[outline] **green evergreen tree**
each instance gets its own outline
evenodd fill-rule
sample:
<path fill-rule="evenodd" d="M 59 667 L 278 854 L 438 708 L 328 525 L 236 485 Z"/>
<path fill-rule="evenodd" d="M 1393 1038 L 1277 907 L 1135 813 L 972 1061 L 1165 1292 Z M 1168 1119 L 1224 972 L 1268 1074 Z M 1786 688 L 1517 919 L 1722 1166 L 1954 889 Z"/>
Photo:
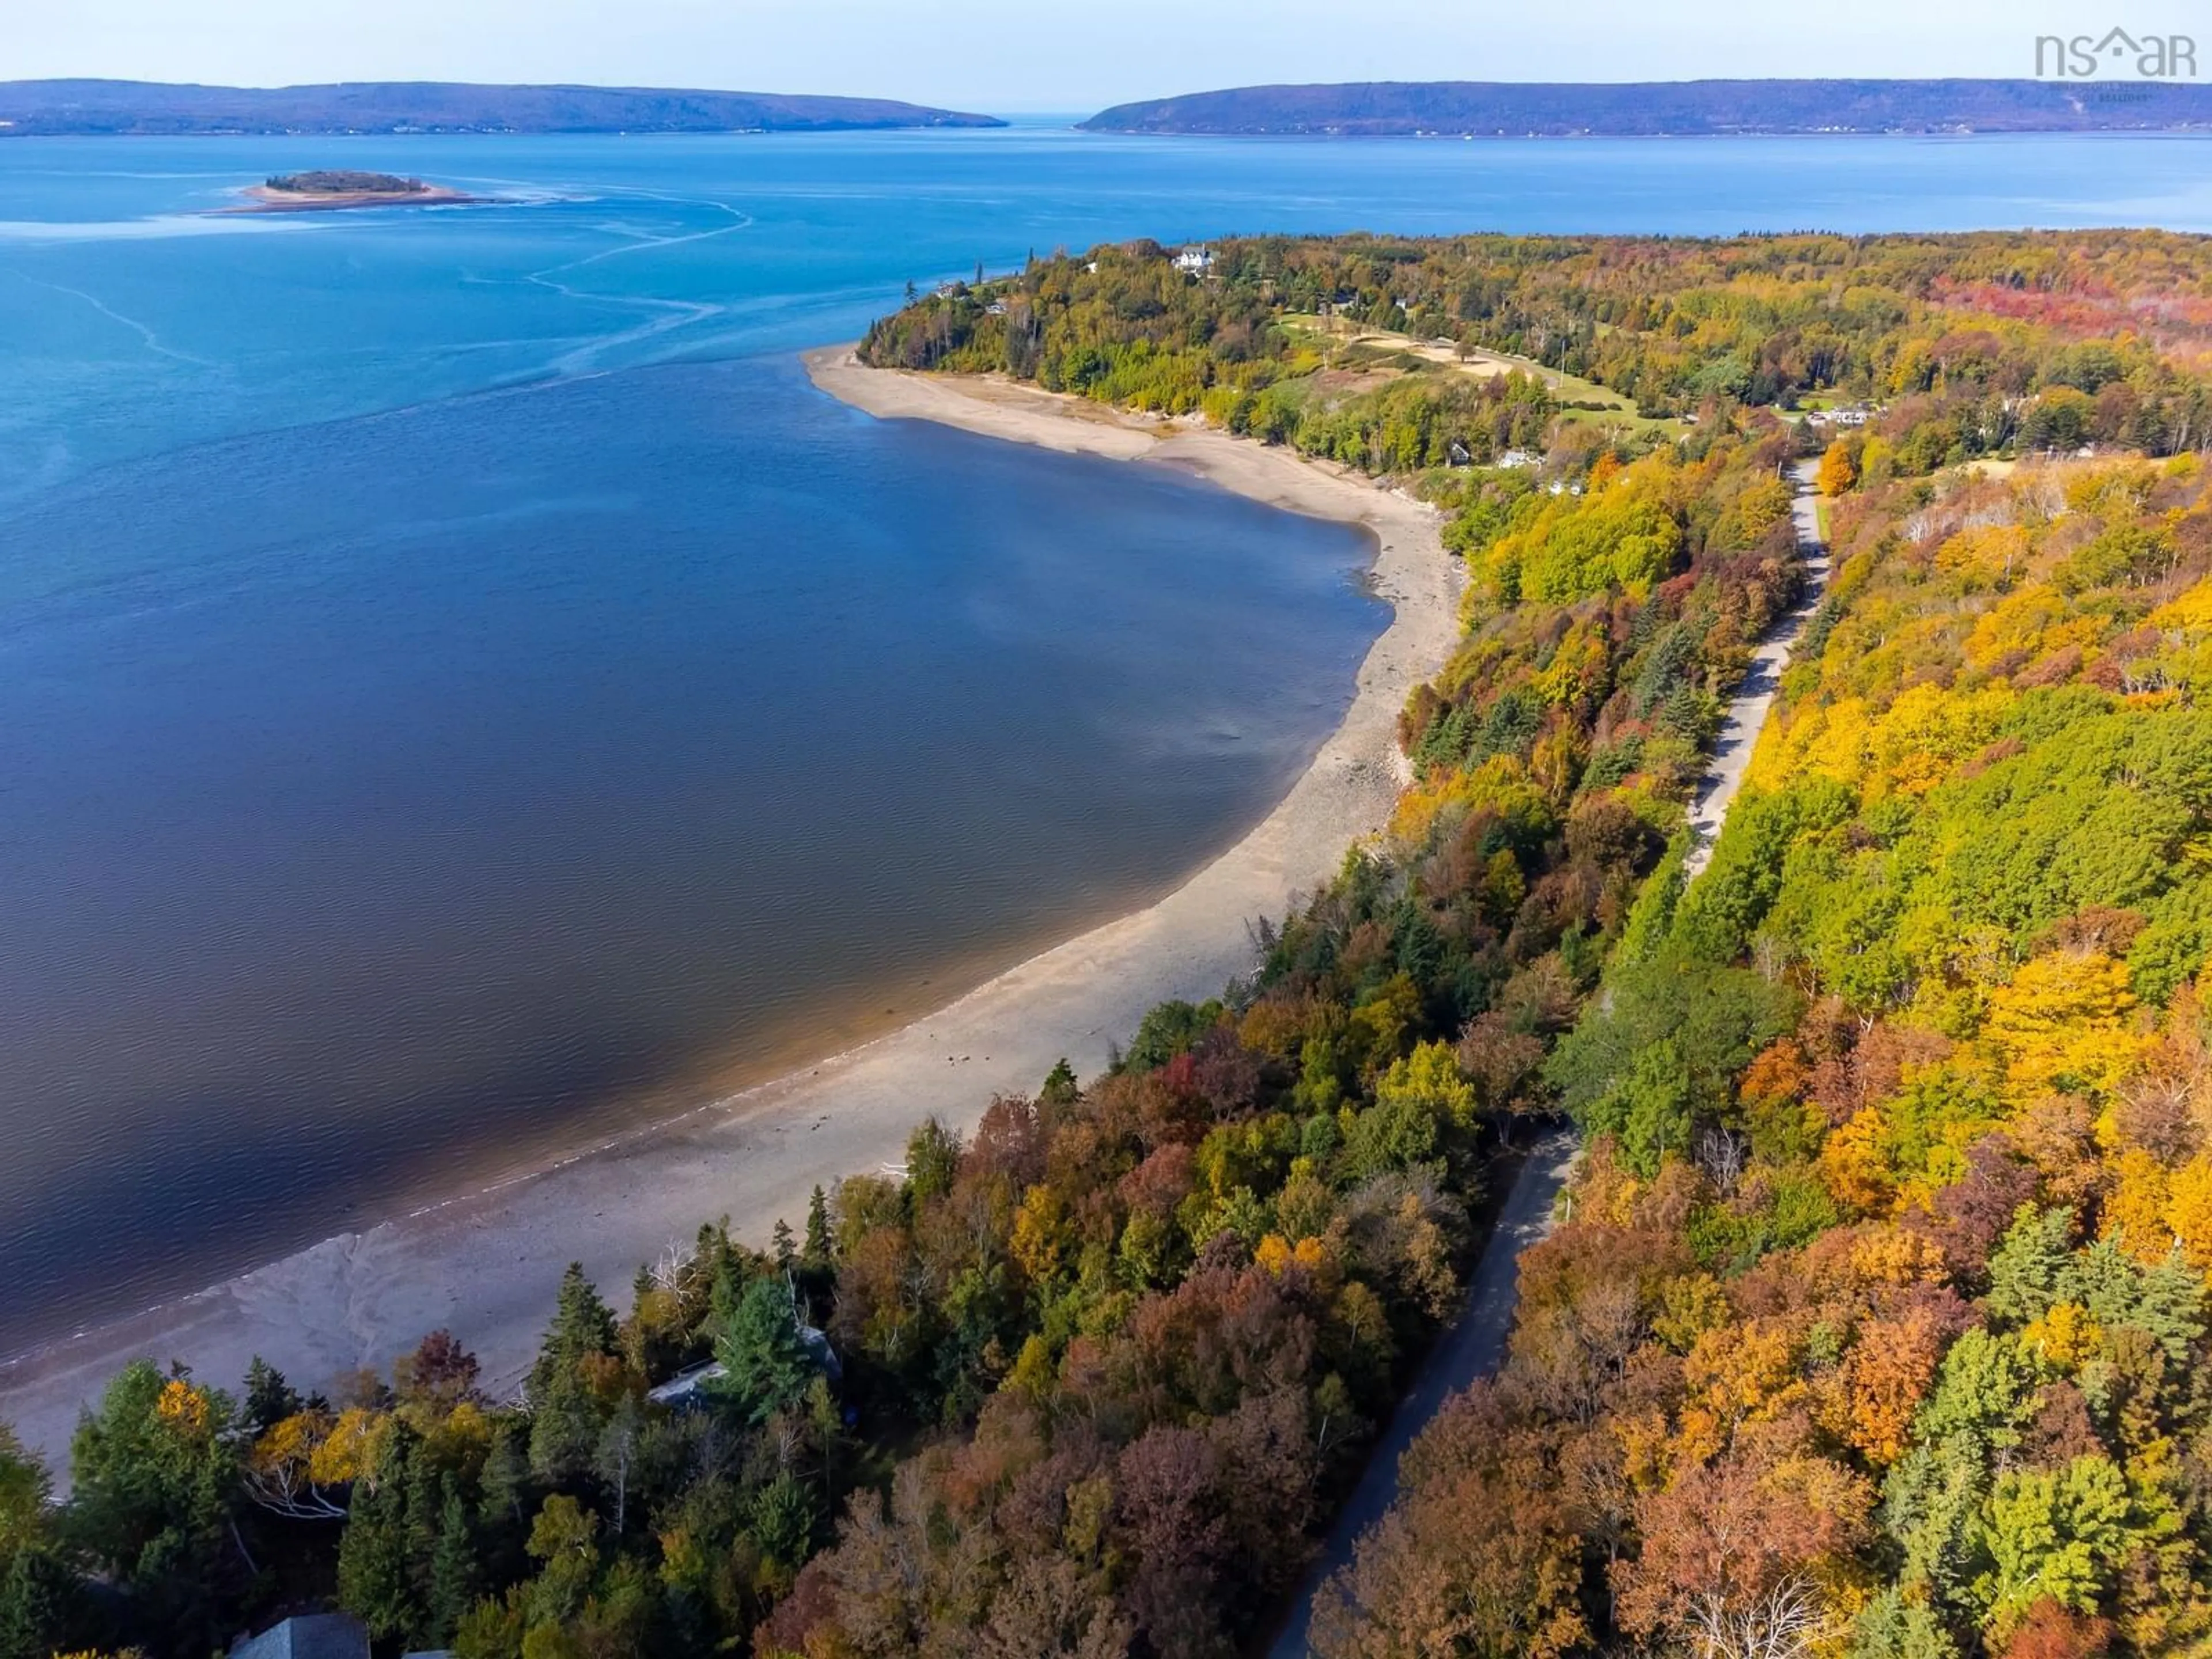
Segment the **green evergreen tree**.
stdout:
<path fill-rule="evenodd" d="M 1957 1659 L 1957 1646 L 1935 1614 L 1925 1607 L 1907 1600 L 1893 1585 L 1880 1592 L 1860 1614 L 1852 1631 L 1849 1650 L 1850 1659 Z"/>
<path fill-rule="evenodd" d="M 2057 1206 L 2039 1210 L 2024 1206 L 1991 1256 L 1989 1266 L 1990 1286 L 1984 1303 L 1991 1316 L 1997 1322 L 2024 1324 L 2039 1317 L 2064 1296 L 2071 1269 L 2075 1214 L 2070 1209 Z"/>
<path fill-rule="evenodd" d="M 526 1455 L 526 1426 L 505 1421 L 497 1427 L 479 1476 L 474 1515 L 479 1562 L 486 1583 L 510 1582 L 525 1570 L 528 1520 L 539 1499 Z"/>
<path fill-rule="evenodd" d="M 833 1249 L 826 1197 L 818 1183 L 812 1190 L 809 1202 L 801 1259 L 806 1274 L 817 1285 L 827 1285 L 833 1267 Z"/>
<path fill-rule="evenodd" d="M 1638 1056 L 1617 1098 L 1622 1152 L 1629 1167 L 1647 1177 L 1655 1176 L 1668 1152 L 1687 1153 L 1693 1119 L 1693 1103 L 1686 1069 L 1672 1040 L 1662 1038 Z"/>
<path fill-rule="evenodd" d="M 760 1490 L 751 1504 L 748 1531 L 763 1556 L 793 1571 L 807 1559 L 817 1523 L 817 1510 L 813 1494 L 805 1483 L 787 1469 Z"/>
<path fill-rule="evenodd" d="M 548 1486 L 559 1486 L 574 1482 L 592 1473 L 606 1414 L 600 1401 L 574 1369 L 566 1369 L 557 1372 L 532 1407 L 528 1457 L 531 1473 Z"/>
<path fill-rule="evenodd" d="M 801 1401 L 817 1372 L 813 1359 L 799 1334 L 796 1311 L 788 1286 L 780 1279 L 755 1279 L 742 1293 L 717 1339 L 714 1353 L 727 1372 L 714 1384 L 714 1393 L 743 1419 L 756 1425 Z"/>
<path fill-rule="evenodd" d="M 337 1601 L 380 1640 L 398 1640 L 412 1636 L 427 1626 L 428 1612 L 420 1568 L 426 1542 L 413 1511 L 420 1498 L 419 1436 L 402 1420 L 394 1421 L 380 1452 L 374 1475 L 356 1482 L 351 1508 L 340 1545 L 337 1565 Z"/>
<path fill-rule="evenodd" d="M 612 1313 L 578 1264 L 569 1265 L 557 1293 L 556 1312 L 530 1376 L 528 1388 L 531 1422 L 528 1462 L 534 1475 L 556 1486 L 589 1474 L 605 1419 L 605 1407 L 585 1373 L 585 1361 L 614 1354 L 618 1328 Z"/>
<path fill-rule="evenodd" d="M 78 1575 L 45 1544 L 32 1544 L 13 1550 L 0 1570 L 0 1659 L 43 1659 L 82 1640 L 92 1613 L 85 1589 Z"/>
<path fill-rule="evenodd" d="M 931 1116 L 913 1132 L 907 1146 L 907 1189 L 917 1206 L 950 1190 L 957 1175 L 962 1149 L 960 1137 Z"/>
<path fill-rule="evenodd" d="M 558 1371 L 570 1370 L 588 1355 L 614 1353 L 617 1330 L 616 1317 L 578 1263 L 571 1263 L 565 1272 L 556 1295 L 556 1312 L 530 1376 L 529 1387 L 533 1404 Z"/>
<path fill-rule="evenodd" d="M 169 1634 L 179 1647 L 216 1645 L 227 1617 L 226 1597 L 239 1588 L 244 1565 L 229 1524 L 241 1498 L 240 1468 L 244 1449 L 233 1430 L 235 1409 L 221 1391 L 196 1389 L 185 1375 L 167 1376 L 143 1359 L 126 1367 L 108 1386 L 99 1410 L 82 1418 L 71 1445 L 72 1491 L 67 1531 L 133 1599 L 137 1619 Z"/>
<path fill-rule="evenodd" d="M 436 1539 L 428 1564 L 423 1639 L 437 1645 L 449 1644 L 462 1618 L 474 1603 L 480 1587 L 476 1531 L 458 1484 L 449 1473 L 443 1480 Z"/>
<path fill-rule="evenodd" d="M 0 1564 L 3 1564 L 15 1551 L 39 1540 L 46 1528 L 47 1503 L 51 1494 L 51 1480 L 42 1462 L 28 1451 L 5 1423 L 0 1423 Z"/>
<path fill-rule="evenodd" d="M 250 1361 L 245 1378 L 244 1425 L 256 1437 L 302 1409 L 302 1399 L 289 1384 L 283 1375 L 256 1354 Z"/>

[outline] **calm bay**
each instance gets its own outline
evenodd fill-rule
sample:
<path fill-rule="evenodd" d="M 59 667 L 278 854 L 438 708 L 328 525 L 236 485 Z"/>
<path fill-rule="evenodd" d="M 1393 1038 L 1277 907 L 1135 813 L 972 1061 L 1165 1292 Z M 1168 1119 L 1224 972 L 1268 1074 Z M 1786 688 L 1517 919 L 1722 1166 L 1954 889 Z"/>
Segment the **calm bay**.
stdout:
<path fill-rule="evenodd" d="M 2183 139 L 1282 143 L 1097 139 L 1036 124 L 999 133 L 711 139 L 0 142 L 0 1352 L 6 1353 L 552 1155 L 922 1013 L 1014 960 L 1163 891 L 1267 811 L 1334 726 L 1384 611 L 1360 586 L 1364 537 L 1253 505 L 1176 477 L 860 416 L 813 391 L 790 352 L 853 333 L 918 283 L 1108 238 L 1268 230 L 1711 230 L 2212 222 L 2202 141 Z M 503 198 L 489 206 L 265 220 L 210 216 L 266 172 L 325 163 L 410 172 Z"/>

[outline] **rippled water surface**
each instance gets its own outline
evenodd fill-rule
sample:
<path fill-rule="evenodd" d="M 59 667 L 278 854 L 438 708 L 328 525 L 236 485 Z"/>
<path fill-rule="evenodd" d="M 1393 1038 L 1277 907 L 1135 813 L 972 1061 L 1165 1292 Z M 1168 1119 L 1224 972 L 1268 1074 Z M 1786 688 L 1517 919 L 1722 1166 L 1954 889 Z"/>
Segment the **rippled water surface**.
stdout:
<path fill-rule="evenodd" d="M 2202 143 L 2182 140 L 1304 144 L 1117 141 L 1025 128 L 1005 133 L 696 140 L 0 141 L 0 1352 L 139 1304 L 833 1048 L 1169 886 L 1267 811 L 1338 717 L 1383 611 L 1359 591 L 1357 535 L 1254 507 L 1177 477 L 859 417 L 807 386 L 790 349 L 848 336 L 915 282 L 1110 237 L 1345 228 L 1673 230 L 2212 222 Z M 482 207 L 283 218 L 208 216 L 266 173 L 320 165 L 403 170 L 501 198 Z"/>

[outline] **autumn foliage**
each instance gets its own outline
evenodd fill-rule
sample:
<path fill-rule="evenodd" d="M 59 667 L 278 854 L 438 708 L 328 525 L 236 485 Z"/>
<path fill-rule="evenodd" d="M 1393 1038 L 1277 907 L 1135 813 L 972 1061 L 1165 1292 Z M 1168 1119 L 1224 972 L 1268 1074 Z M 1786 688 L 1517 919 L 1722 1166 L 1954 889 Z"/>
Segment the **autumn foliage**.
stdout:
<path fill-rule="evenodd" d="M 359 1615 L 385 1649 L 444 1647 L 466 1659 L 726 1654 L 798 1659 L 1224 1659 L 1261 1641 L 1439 1324 L 1460 1308 L 1498 1161 L 1527 1118 L 1571 1115 L 1587 1145 L 1557 1227 L 1522 1257 L 1518 1317 L 1502 1370 L 1451 1404 L 1406 1457 L 1401 1498 L 1316 1609 L 1325 1659 L 1686 1651 L 1703 1659 L 2069 1659 L 2212 1645 L 2212 1408 L 2203 1387 L 2212 1251 L 2212 498 L 2203 469 L 2212 253 L 2195 238 L 2083 233 L 1931 237 L 1259 239 L 1222 243 L 1204 276 L 1138 243 L 918 301 L 870 332 L 874 362 L 1006 373 L 1398 475 L 1437 503 L 1469 578 L 1462 641 L 1398 723 L 1411 778 L 1387 830 L 1262 936 L 1258 970 L 1211 1000 L 1155 1008 L 1111 1068 L 918 1128 L 896 1169 L 848 1178 L 750 1244 L 716 1224 L 638 1273 L 622 1315 L 572 1268 L 526 1376 L 494 1389 L 454 1334 L 307 1394 L 258 1363 L 237 1395 L 146 1362 L 116 1378 L 75 1438 L 64 1508 L 39 1462 L 0 1431 L 0 1659 L 79 1644 L 202 1655 L 276 1609 L 329 1602 Z M 1834 567 L 1709 866 L 1690 881 L 1685 806 L 1753 652 L 1805 592 L 1789 470 L 1817 465 Z M 1340 353 L 1326 320 L 1402 343 Z"/>
<path fill-rule="evenodd" d="M 1716 1658 L 2182 1652 L 2212 1639 L 2212 1568 L 2203 1492 L 2212 1165 L 2212 1077 L 2200 984 L 2212 946 L 2212 732 L 2197 702 L 2212 668 L 2212 503 L 2197 460 L 2054 463 L 2001 479 L 1862 486 L 1837 507 L 1837 592 L 1812 629 L 1709 871 L 1685 889 L 1656 877 L 1641 901 L 1655 915 L 1613 954 L 1608 985 L 1547 1066 L 1596 1137 L 1568 1220 L 1528 1258 L 1513 1352 L 1498 1382 L 1455 1405 L 1418 1452 L 1464 1482 L 1507 1463 L 1532 1467 L 1545 1496 L 1502 1540 L 1410 1490 L 1337 1589 L 1324 1654 L 1545 1651 L 1528 1630 L 1492 1643 L 1397 1587 L 1484 1582 L 1572 1552 L 1579 1589 L 1522 1593 L 1529 1609 L 1564 1601 L 1619 1637 Z M 1685 1114 L 1654 1151 L 1638 1114 Z"/>

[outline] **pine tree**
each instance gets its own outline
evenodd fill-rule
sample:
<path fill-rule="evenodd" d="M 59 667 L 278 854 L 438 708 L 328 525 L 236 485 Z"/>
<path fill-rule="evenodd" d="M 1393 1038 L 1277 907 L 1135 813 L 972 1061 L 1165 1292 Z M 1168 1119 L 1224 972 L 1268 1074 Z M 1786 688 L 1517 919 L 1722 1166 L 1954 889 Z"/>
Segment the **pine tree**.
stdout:
<path fill-rule="evenodd" d="M 772 1249 L 779 1271 L 788 1274 L 795 1271 L 798 1261 L 798 1251 L 793 1233 L 787 1220 L 778 1218 L 772 1232 Z"/>
<path fill-rule="evenodd" d="M 549 1484 L 558 1485 L 589 1473 L 605 1415 L 599 1400 L 585 1375 L 585 1361 L 615 1353 L 617 1329 L 614 1316 L 579 1265 L 572 1263 L 564 1274 L 556 1298 L 556 1309 L 527 1383 L 532 1422 L 528 1451 L 531 1471 Z"/>
<path fill-rule="evenodd" d="M 530 1376 L 529 1387 L 533 1403 L 550 1386 L 557 1371 L 573 1370 L 578 1363 L 589 1355 L 614 1353 L 617 1336 L 617 1320 L 578 1262 L 569 1264 L 557 1292 L 556 1312 Z"/>
<path fill-rule="evenodd" d="M 532 1401 L 528 1453 L 531 1473 L 550 1486 L 562 1486 L 590 1474 L 593 1468 L 605 1413 L 599 1401 L 574 1367 L 558 1370 L 540 1396 Z"/>
<path fill-rule="evenodd" d="M 410 1455 L 404 1478 L 403 1539 L 407 1559 L 412 1616 L 406 1633 L 411 1645 L 425 1645 L 431 1633 L 432 1613 L 428 1596 L 431 1564 L 436 1551 L 450 1474 L 441 1471 L 429 1455 Z"/>
<path fill-rule="evenodd" d="M 474 1603 L 478 1592 L 477 1542 L 468 1509 L 450 1473 L 442 1480 L 442 1499 L 435 1542 L 428 1565 L 425 1639 L 441 1646 L 450 1643 L 459 1622 Z"/>
<path fill-rule="evenodd" d="M 284 1376 L 257 1354 L 251 1358 L 246 1375 L 245 1424 L 256 1437 L 303 1409 L 300 1395 L 290 1388 Z"/>
<path fill-rule="evenodd" d="M 805 1562 L 816 1527 L 815 1499 L 806 1485 L 787 1469 L 762 1488 L 751 1505 L 748 1528 L 757 1548 L 771 1560 L 793 1570 Z"/>
<path fill-rule="evenodd" d="M 2063 1296 L 2065 1282 L 2070 1272 L 2075 1214 L 2070 1209 L 2057 1206 L 2038 1211 L 2024 1206 L 1990 1261 L 1990 1287 L 1985 1300 L 1990 1313 L 1998 1320 L 2024 1324 L 2039 1317 Z"/>
<path fill-rule="evenodd" d="M 827 1203 L 823 1189 L 817 1184 L 810 1198 L 801 1261 L 806 1273 L 819 1283 L 827 1283 L 833 1266 L 833 1250 Z"/>
<path fill-rule="evenodd" d="M 70 1638 L 88 1621 L 88 1603 L 82 1584 L 75 1572 L 44 1545 L 30 1545 L 16 1550 L 0 1573 L 0 1659 L 41 1659 L 70 1645 Z"/>
<path fill-rule="evenodd" d="M 337 1579 L 339 1604 L 361 1620 L 378 1639 L 404 1638 L 423 1625 L 426 1609 L 416 1583 L 416 1560 L 417 1542 L 410 1524 L 416 1448 L 420 1437 L 403 1421 L 395 1421 L 378 1458 L 374 1478 L 356 1483 L 351 1510 L 340 1544 Z"/>
<path fill-rule="evenodd" d="M 747 1422 L 757 1425 L 801 1401 L 816 1373 L 812 1357 L 799 1332 L 796 1312 L 788 1286 L 779 1278 L 758 1279 L 748 1285 L 718 1337 L 714 1352 L 728 1375 L 716 1382 L 714 1392 Z"/>
<path fill-rule="evenodd" d="M 538 1500 L 523 1443 L 503 1425 L 496 1431 L 480 1474 L 475 1516 L 479 1559 L 488 1582 L 512 1580 L 525 1570 L 524 1546 L 529 1519 Z"/>

